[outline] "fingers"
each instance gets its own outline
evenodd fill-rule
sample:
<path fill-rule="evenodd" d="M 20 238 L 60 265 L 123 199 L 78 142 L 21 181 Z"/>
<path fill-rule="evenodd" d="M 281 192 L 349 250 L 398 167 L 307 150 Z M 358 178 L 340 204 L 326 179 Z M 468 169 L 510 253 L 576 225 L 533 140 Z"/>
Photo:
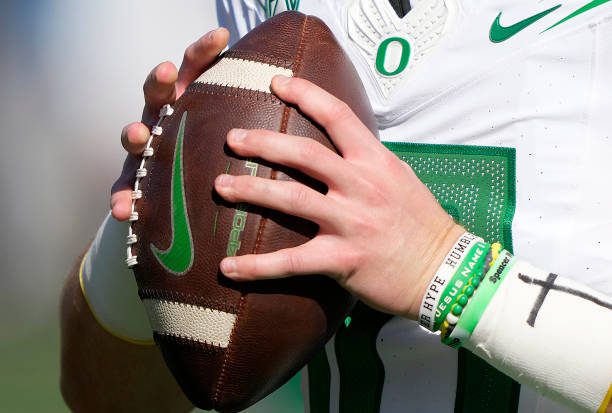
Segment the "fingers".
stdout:
<path fill-rule="evenodd" d="M 119 190 L 114 191 L 111 196 L 111 213 L 113 217 L 118 221 L 126 221 L 130 217 L 131 211 L 131 193 L 132 189 L 130 187 Z"/>
<path fill-rule="evenodd" d="M 111 191 L 110 207 L 112 216 L 119 221 L 124 221 L 128 219 L 131 213 L 131 207 L 132 201 L 131 196 L 139 160 L 136 156 L 128 155 L 124 163 L 121 175 L 113 185 Z"/>
<path fill-rule="evenodd" d="M 186 49 L 180 71 L 172 62 L 164 62 L 155 67 L 148 76 L 143 87 L 145 102 L 142 119 L 144 123 L 150 126 L 154 124 L 158 117 L 160 108 L 165 104 L 172 103 L 183 94 L 187 86 L 197 78 L 216 58 L 225 47 L 229 39 L 229 33 L 225 28 L 220 28 L 207 33 Z"/>
<path fill-rule="evenodd" d="M 372 148 L 380 145 L 377 140 L 346 104 L 329 93 L 310 82 L 304 79 L 275 76 L 272 81 L 272 89 L 277 96 L 286 102 L 296 104 L 309 117 L 325 128 L 336 146 L 344 157 L 362 154 L 372 154 Z"/>
<path fill-rule="evenodd" d="M 226 46 L 229 40 L 229 31 L 224 28 L 219 28 L 206 34 L 188 47 L 185 51 L 183 60 L 178 75 L 176 86 L 177 99 L 183 93 L 187 86 L 199 77 L 217 57 Z"/>
<path fill-rule="evenodd" d="M 254 157 L 261 158 L 274 163 L 281 164 L 300 171 L 326 184 L 331 190 L 350 180 L 351 171 L 346 167 L 342 158 L 338 155 L 313 139 L 295 136 L 291 136 L 266 130 L 254 130 L 232 129 L 228 135 L 228 143 L 231 149 L 239 155 L 246 157 Z"/>
<path fill-rule="evenodd" d="M 150 135 L 149 127 L 155 124 L 159 117 L 159 111 L 163 105 L 174 102 L 183 93 L 187 86 L 197 78 L 217 57 L 226 46 L 229 39 L 229 33 L 224 27 L 212 31 L 202 37 L 186 49 L 180 71 L 172 62 L 164 62 L 155 67 L 148 76 L 143 86 L 145 102 L 142 118 L 142 122 L 134 122 L 123 128 L 121 135 L 121 141 L 123 146 L 130 155 L 140 155 L 145 147 Z M 131 212 L 131 189 L 138 161 L 128 154 L 122 174 L 112 187 L 111 206 L 113 216 L 119 220 L 126 220 Z"/>
<path fill-rule="evenodd" d="M 128 153 L 135 155 L 140 155 L 145 148 L 150 136 L 150 130 L 146 125 L 140 122 L 134 122 L 124 127 L 121 134 L 121 141 L 124 148 Z"/>
<path fill-rule="evenodd" d="M 297 216 L 314 222 L 323 227 L 328 227 L 335 217 L 337 209 L 332 206 L 332 201 L 328 199 L 322 194 L 300 183 L 289 181 L 280 181 L 245 175 L 241 176 L 219 175 L 215 181 L 215 190 L 226 200 L 233 203 L 244 202 L 276 210 L 291 215 Z"/>
<path fill-rule="evenodd" d="M 225 275 L 237 281 L 249 281 L 280 278 L 290 276 L 312 274 L 324 274 L 336 279 L 336 274 L 334 270 L 337 266 L 334 262 L 334 254 L 329 254 L 332 242 L 327 242 L 321 238 L 316 238 L 304 244 L 296 247 L 265 254 L 253 254 L 231 257 L 227 257 L 220 262 L 220 269 Z"/>
<path fill-rule="evenodd" d="M 145 105 L 142 118 L 143 122 L 150 126 L 156 122 L 159 116 L 159 111 L 164 104 L 172 103 L 176 100 L 175 82 L 177 81 L 178 71 L 172 62 L 163 62 L 154 68 L 147 77 L 143 86 Z"/>

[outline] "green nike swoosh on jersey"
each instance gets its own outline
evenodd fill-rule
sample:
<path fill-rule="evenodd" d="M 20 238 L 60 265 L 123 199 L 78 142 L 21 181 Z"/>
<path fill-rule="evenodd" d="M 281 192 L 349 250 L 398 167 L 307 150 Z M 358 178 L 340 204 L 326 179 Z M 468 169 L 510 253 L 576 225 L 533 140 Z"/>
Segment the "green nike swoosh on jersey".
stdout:
<path fill-rule="evenodd" d="M 505 41 L 537 21 L 561 7 L 561 3 L 557 5 L 509 26 L 501 26 L 500 19 L 502 12 L 499 13 L 491 26 L 489 35 L 490 39 L 493 43 L 499 43 Z"/>
<path fill-rule="evenodd" d="M 611 0 L 593 0 L 570 14 L 543 31 L 544 32 L 549 30 L 575 17 L 594 8 L 604 4 Z"/>
<path fill-rule="evenodd" d="M 171 221 L 172 237 L 170 246 L 165 250 L 161 250 L 151 243 L 150 247 L 154 255 L 162 266 L 171 273 L 178 275 L 183 275 L 190 269 L 193 263 L 194 251 L 191 231 L 190 229 L 186 205 L 183 175 L 183 145 L 185 125 L 188 112 L 184 112 L 181 119 L 177 136 L 172 170 L 171 191 Z"/>

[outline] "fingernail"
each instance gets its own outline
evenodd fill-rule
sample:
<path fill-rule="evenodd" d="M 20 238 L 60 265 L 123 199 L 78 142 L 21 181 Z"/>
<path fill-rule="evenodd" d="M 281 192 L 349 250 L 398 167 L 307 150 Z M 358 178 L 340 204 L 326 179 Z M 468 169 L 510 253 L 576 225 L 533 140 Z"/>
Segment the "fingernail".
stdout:
<path fill-rule="evenodd" d="M 222 187 L 226 187 L 230 186 L 233 180 L 233 175 L 223 174 L 217 177 L 216 182 L 217 186 Z"/>
<path fill-rule="evenodd" d="M 220 265 L 222 272 L 227 276 L 236 276 L 236 263 L 235 259 L 230 258 L 226 258 L 224 259 L 223 259 Z"/>
<path fill-rule="evenodd" d="M 235 128 L 237 129 L 232 129 L 229 133 L 229 139 L 233 142 L 237 143 L 242 142 L 245 138 L 247 134 L 247 130 L 241 129 Z"/>
<path fill-rule="evenodd" d="M 206 34 L 206 38 L 209 42 L 213 41 L 216 33 L 218 29 L 215 29 Z"/>
<path fill-rule="evenodd" d="M 290 81 L 290 77 L 289 77 L 282 75 L 277 75 L 274 77 L 275 87 L 285 87 L 288 83 Z"/>

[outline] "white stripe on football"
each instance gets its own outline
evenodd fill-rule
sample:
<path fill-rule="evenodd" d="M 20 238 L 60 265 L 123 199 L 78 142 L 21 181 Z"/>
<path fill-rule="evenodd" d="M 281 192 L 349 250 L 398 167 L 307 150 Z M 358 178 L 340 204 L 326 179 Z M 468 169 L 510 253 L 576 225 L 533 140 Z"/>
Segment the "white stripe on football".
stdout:
<path fill-rule="evenodd" d="M 151 326 L 154 331 L 160 334 L 186 338 L 203 343 L 210 344 L 224 348 L 228 346 L 230 337 L 236 318 L 235 314 L 187 304 L 163 300 L 149 299 L 144 299 L 143 303 L 148 314 Z"/>
<path fill-rule="evenodd" d="M 244 89 L 270 93 L 270 85 L 272 78 L 276 75 L 283 75 L 289 77 L 293 75 L 292 70 L 259 62 L 233 58 L 222 58 L 219 62 L 202 74 L 195 82 L 206 84 L 240 88 Z"/>

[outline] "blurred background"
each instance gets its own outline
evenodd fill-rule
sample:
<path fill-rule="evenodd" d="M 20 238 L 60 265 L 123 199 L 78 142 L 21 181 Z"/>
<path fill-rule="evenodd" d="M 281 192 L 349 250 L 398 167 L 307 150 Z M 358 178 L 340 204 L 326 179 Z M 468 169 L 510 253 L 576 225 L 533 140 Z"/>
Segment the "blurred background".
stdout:
<path fill-rule="evenodd" d="M 119 173 L 124 155 L 118 138 L 123 125 L 140 118 L 142 106 L 142 83 L 150 70 L 161 61 L 170 60 L 179 66 L 184 47 L 217 25 L 215 0 L 145 1 L 3 0 L 0 20 L 0 259 L 0 412 L 68 412 L 59 392 L 58 300 L 63 281 L 79 254 L 93 236 L 108 209 L 109 188 Z M 293 381 L 264 404 L 249 409 L 250 413 L 299 412 L 299 383 Z"/>

